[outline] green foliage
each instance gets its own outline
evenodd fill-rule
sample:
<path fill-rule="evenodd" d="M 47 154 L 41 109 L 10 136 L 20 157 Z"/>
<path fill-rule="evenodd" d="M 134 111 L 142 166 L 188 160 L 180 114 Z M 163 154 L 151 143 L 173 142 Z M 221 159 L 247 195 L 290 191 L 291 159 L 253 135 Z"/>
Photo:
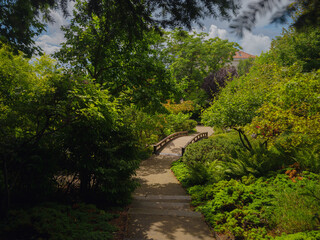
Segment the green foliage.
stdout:
<path fill-rule="evenodd" d="M 296 74 L 292 77 L 275 86 L 272 91 L 274 95 L 268 102 L 264 103 L 258 111 L 256 116 L 248 128 L 251 132 L 255 132 L 260 137 L 268 140 L 271 144 L 277 139 L 283 135 L 287 137 L 286 141 L 282 142 L 283 147 L 289 150 L 300 145 L 317 143 L 319 140 L 319 133 L 318 131 L 320 122 L 319 117 L 320 106 L 318 97 L 320 92 L 320 72 L 311 72 L 313 73 Z"/>
<path fill-rule="evenodd" d="M 176 114 L 180 112 L 186 113 L 191 112 L 194 110 L 194 104 L 191 100 L 183 101 L 179 103 L 172 103 L 169 99 L 166 104 L 163 104 L 167 111 L 170 111 L 168 112 Z"/>
<path fill-rule="evenodd" d="M 187 187 L 199 184 L 204 184 L 208 182 L 214 182 L 218 181 L 227 177 L 226 172 L 225 163 L 237 155 L 237 151 L 241 149 L 241 144 L 238 139 L 236 134 L 233 133 L 229 134 L 222 134 L 205 139 L 190 145 L 187 147 L 181 163 L 177 164 L 173 169 L 179 180 Z M 180 171 L 183 171 L 183 176 L 180 176 Z"/>
<path fill-rule="evenodd" d="M 107 1 L 103 0 L 99 2 L 99 9 L 98 13 L 92 11 L 92 5 L 87 2 L 77 1 L 71 22 L 69 26 L 63 28 L 65 34 L 66 42 L 62 44 L 62 47 L 56 55 L 60 61 L 72 67 L 70 69 L 74 74 L 82 77 L 88 75 L 104 89 L 108 89 L 111 95 L 117 98 L 120 97 L 123 104 L 129 105 L 134 104 L 140 108 L 150 112 L 155 112 L 160 111 L 162 107 L 161 102 L 164 102 L 171 93 L 174 92 L 175 87 L 162 60 L 166 56 L 160 51 L 164 42 L 159 31 L 150 30 L 139 33 L 140 37 L 133 37 L 136 35 L 130 35 L 122 23 L 128 21 L 128 16 L 122 19 L 122 6 L 127 12 L 127 7 L 116 1 Z M 139 25 L 144 23 L 132 21 L 129 25 L 134 24 Z M 134 18 L 135 13 L 128 15 Z"/>
<path fill-rule="evenodd" d="M 293 158 L 302 168 L 319 174 L 320 172 L 320 151 L 319 145 L 308 146 L 308 144 L 306 147 L 298 148 L 294 151 L 293 156 Z"/>
<path fill-rule="evenodd" d="M 283 192 L 275 194 L 275 207 L 278 211 L 275 211 L 271 221 L 275 224 L 277 232 L 281 233 L 283 232 L 288 233 L 303 232 L 312 230 L 316 229 L 319 225 L 319 220 L 318 216 L 319 212 L 319 200 L 317 201 L 311 197 L 307 197 L 302 195 L 301 191 L 297 191 L 297 189 L 292 190 L 287 188 Z M 319 194 L 319 188 L 317 189 Z M 315 188 L 315 186 L 312 187 Z"/>
<path fill-rule="evenodd" d="M 151 114 L 144 112 L 140 110 L 134 106 L 129 107 L 131 108 L 126 108 L 124 117 L 126 124 L 131 126 L 132 130 L 137 138 L 139 142 L 139 147 L 144 148 L 156 143 L 167 136 L 175 132 L 184 131 L 192 131 L 197 126 L 197 122 L 189 119 L 191 114 L 185 114 L 181 112 L 175 114 L 173 113 L 167 114 L 161 113 L 155 114 Z"/>
<path fill-rule="evenodd" d="M 65 112 L 66 98 L 66 94 L 69 84 L 62 76 L 59 70 L 55 68 L 53 60 L 45 56 L 36 61 L 32 65 L 21 55 L 13 55 L 12 51 L 6 47 L 0 48 L 0 77 L 1 81 L 0 94 L 0 136 L 1 140 L 0 147 L 1 165 L 7 164 L 3 170 L 3 174 L 8 173 L 5 180 L 13 191 L 20 194 L 35 192 L 48 193 L 52 185 L 50 179 L 56 170 L 56 161 L 53 156 L 57 154 L 56 147 L 52 146 L 48 138 L 54 134 L 61 123 Z M 28 194 L 30 198 L 37 195 Z"/>
<path fill-rule="evenodd" d="M 292 234 L 284 234 L 280 236 L 275 237 L 274 239 L 277 240 L 316 240 L 320 239 L 320 232 L 318 231 L 312 231 L 308 232 L 303 232 Z"/>
<path fill-rule="evenodd" d="M 0 3 L 1 4 L 0 15 L 0 47 L 2 46 L 1 42 L 11 46 L 17 55 L 18 51 L 22 51 L 30 57 L 34 53 L 38 53 L 41 49 L 35 45 L 35 38 L 41 34 L 45 30 L 46 24 L 45 24 L 48 20 L 52 22 L 52 17 L 50 17 L 50 10 L 61 7 L 66 16 L 66 6 L 67 0 L 50 0 L 36 1 L 32 0 L 20 1 L 1 1 Z"/>
<path fill-rule="evenodd" d="M 54 190 L 54 179 L 62 174 L 79 176 L 81 197 L 85 200 L 91 200 L 93 196 L 98 200 L 97 194 L 107 203 L 123 203 L 129 200 L 130 194 L 137 185 L 131 178 L 139 164 L 136 140 L 132 134 L 132 130 L 123 120 L 124 116 L 120 109 L 120 103 L 116 100 L 111 98 L 109 93 L 89 78 L 71 79 L 75 76 L 63 74 L 55 66 L 53 60 L 45 56 L 31 64 L 21 55 L 14 55 L 5 47 L 0 50 L 0 76 L 2 83 L 0 90 L 0 122 L 1 126 L 0 135 L 2 140 L 0 144 L 0 160 L 3 167 L 1 174 L 1 193 L 3 203 L 10 193 L 13 203 L 23 198 L 25 202 L 49 198 Z"/>
<path fill-rule="evenodd" d="M 253 64 L 254 60 L 254 58 L 251 58 L 243 60 L 240 61 L 238 66 L 237 67 L 237 71 L 239 76 L 242 76 L 248 73 Z"/>
<path fill-rule="evenodd" d="M 232 180 L 228 181 L 221 181 L 217 183 L 201 186 L 195 186 L 188 189 L 192 197 L 192 203 L 204 214 L 206 219 L 213 228 L 218 232 L 233 236 L 237 239 L 271 239 L 267 234 L 272 230 L 272 233 L 281 234 L 282 232 L 293 233 L 306 230 L 314 230 L 318 228 L 319 222 L 317 215 L 320 209 L 318 197 L 319 192 L 318 179 L 314 179 L 307 171 L 298 182 L 292 182 L 285 174 L 279 174 L 270 178 L 261 178 L 257 179 L 253 176 L 243 177 L 241 181 Z M 315 194 L 309 194 L 310 191 Z"/>
<path fill-rule="evenodd" d="M 222 161 L 226 161 L 230 158 L 235 157 L 237 150 L 241 149 L 241 144 L 235 132 L 230 133 L 222 134 L 215 135 L 207 139 L 204 139 L 188 146 L 183 157 L 183 161 L 187 163 L 196 162 L 204 163 L 205 162 L 212 162 L 216 160 Z"/>
<path fill-rule="evenodd" d="M 178 161 L 174 161 L 172 164 L 171 170 L 172 170 L 176 177 L 182 185 L 183 187 L 187 188 L 191 186 L 195 185 L 195 184 L 192 178 L 192 172 L 190 169 L 183 161 L 179 160 Z"/>
<path fill-rule="evenodd" d="M 58 240 L 62 239 L 71 240 L 81 239 L 85 240 L 90 239 L 99 240 L 112 239 L 112 235 L 116 228 L 108 223 L 115 216 L 97 208 L 93 205 L 75 204 L 73 206 L 61 205 L 51 203 L 47 203 L 25 210 L 13 210 L 9 212 L 8 220 L 0 223 L 0 237 L 3 239 L 39 239 Z"/>
<path fill-rule="evenodd" d="M 236 158 L 231 159 L 224 164 L 226 169 L 226 175 L 227 175 L 233 178 L 239 178 L 251 174 L 257 177 L 263 176 L 267 176 L 271 172 L 279 169 L 283 166 L 287 165 L 293 161 L 289 158 L 288 154 L 282 152 L 275 148 L 267 149 L 262 143 L 256 143 L 251 151 L 238 151 Z"/>
<path fill-rule="evenodd" d="M 282 36 L 272 42 L 270 53 L 274 61 L 283 66 L 288 66 L 292 65 L 297 62 L 301 66 L 304 72 L 309 72 L 320 68 L 320 62 L 319 64 L 320 56 L 319 52 L 320 48 L 320 32 L 319 28 L 307 28 L 302 32 L 297 32 L 292 29 L 284 32 Z"/>
<path fill-rule="evenodd" d="M 208 34 L 202 33 L 198 34 L 194 32 L 191 34 L 180 29 L 178 29 L 168 33 L 167 40 L 168 47 L 164 50 L 172 58 L 170 62 L 170 70 L 174 79 L 182 91 L 180 98 L 195 100 L 201 102 L 199 98 L 200 96 L 206 98 L 206 96 L 202 94 L 203 90 L 201 88 L 204 79 L 210 72 L 214 72 L 220 69 L 227 63 L 231 61 L 235 52 L 239 46 L 238 44 L 217 38 L 207 40 Z"/>
<path fill-rule="evenodd" d="M 299 70 L 295 65 L 290 68 L 286 68 L 280 67 L 275 64 L 264 64 L 264 56 L 262 56 L 256 60 L 253 66 L 248 74 L 244 76 L 229 82 L 213 102 L 211 106 L 203 112 L 202 121 L 205 125 L 220 127 L 242 127 L 251 122 L 253 118 L 257 115 L 256 112 L 263 104 L 269 100 L 274 92 L 269 90 L 274 86 L 288 80 L 289 77 L 295 74 Z"/>
<path fill-rule="evenodd" d="M 121 112 L 117 101 L 112 101 L 108 91 L 100 88 L 100 85 L 93 82 L 88 79 L 85 83 L 81 82 L 75 82 L 74 88 L 69 91 L 68 97 L 71 111 L 68 112 L 67 119 L 73 120 L 59 132 L 58 138 L 62 138 L 62 150 L 65 154 L 61 165 L 65 167 L 69 173 L 79 173 L 81 183 L 79 188 L 84 199 L 88 199 L 92 195 L 91 191 L 101 192 L 107 202 L 122 204 L 129 199 L 131 193 L 137 185 L 131 178 L 139 164 L 135 143 L 135 139 L 131 132 L 131 127 L 126 125 Z"/>

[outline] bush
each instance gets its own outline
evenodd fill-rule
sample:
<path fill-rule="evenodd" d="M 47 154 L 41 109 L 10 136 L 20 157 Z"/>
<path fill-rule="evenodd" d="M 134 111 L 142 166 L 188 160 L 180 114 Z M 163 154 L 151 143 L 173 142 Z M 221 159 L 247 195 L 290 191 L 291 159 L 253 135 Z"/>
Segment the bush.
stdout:
<path fill-rule="evenodd" d="M 156 143 L 167 136 L 175 132 L 182 131 L 191 131 L 197 126 L 197 122 L 189 119 L 191 114 L 185 114 L 181 112 L 174 114 L 149 114 L 138 109 L 134 107 L 130 107 L 125 110 L 124 118 L 127 125 L 131 126 L 133 132 L 138 142 L 138 148 L 143 149 L 151 145 Z"/>
<path fill-rule="evenodd" d="M 193 111 L 194 109 L 194 105 L 193 101 L 189 100 L 178 103 L 171 103 L 170 99 L 166 104 L 163 104 L 163 105 L 170 113 L 177 114 L 180 112 L 184 113 L 188 113 Z"/>
<path fill-rule="evenodd" d="M 232 178 L 240 178 L 247 175 L 251 174 L 257 177 L 266 176 L 273 171 L 279 170 L 281 167 L 288 166 L 288 164 L 293 163 L 293 160 L 289 158 L 287 154 L 280 151 L 274 147 L 268 150 L 263 144 L 259 143 L 254 143 L 252 151 L 242 150 L 237 151 L 237 157 L 229 160 L 228 162 L 225 162 L 226 171 L 226 175 Z"/>
<path fill-rule="evenodd" d="M 221 134 L 211 137 L 208 139 L 204 139 L 188 146 L 182 159 L 182 163 L 176 164 L 173 170 L 177 175 L 180 181 L 184 183 L 187 186 L 191 186 L 199 184 L 204 184 L 208 182 L 215 182 L 226 177 L 225 174 L 224 162 L 228 161 L 231 158 L 236 156 L 237 150 L 241 148 L 241 144 L 236 134 L 234 133 L 230 133 L 226 134 Z M 181 176 L 179 175 L 180 171 L 179 168 L 186 169 L 182 171 L 187 174 Z"/>
<path fill-rule="evenodd" d="M 51 199 L 56 189 L 54 179 L 62 173 L 71 174 L 79 176 L 81 196 L 83 200 L 94 201 L 93 193 L 104 194 L 104 202 L 122 203 L 127 201 L 136 184 L 131 178 L 139 164 L 135 139 L 132 134 L 132 129 L 125 124 L 118 100 L 111 97 L 109 93 L 93 80 L 88 78 L 80 78 L 76 79 L 58 69 L 53 60 L 46 55 L 31 63 L 21 55 L 15 55 L 5 47 L 1 47 L 0 52 L 0 78 L 1 82 L 0 91 L 0 164 L 3 168 L 0 175 L 1 206 L 5 213 L 8 209 L 8 199 L 15 203 L 20 202 L 24 203 Z M 6 182 L 8 187 L 4 188 Z"/>
<path fill-rule="evenodd" d="M 278 240 L 316 240 L 320 239 L 320 231 L 311 231 L 309 232 L 303 232 L 292 234 L 283 234 L 282 236 L 278 236 L 273 239 Z"/>
<path fill-rule="evenodd" d="M 250 176 L 243 177 L 240 182 L 233 179 L 226 181 L 220 181 L 217 183 L 201 186 L 197 185 L 190 188 L 188 190 L 192 197 L 192 203 L 197 209 L 203 213 L 208 223 L 213 227 L 216 232 L 234 236 L 237 239 L 266 239 L 270 238 L 267 234 L 295 233 L 301 231 L 317 230 L 320 225 L 318 214 L 320 210 L 320 189 L 318 185 L 319 175 L 303 172 L 298 179 L 294 181 L 286 175 L 282 173 L 268 178 L 257 178 Z"/>
<path fill-rule="evenodd" d="M 68 240 L 85 240 L 89 239 L 98 240 L 112 239 L 113 232 L 117 229 L 108 223 L 115 216 L 97 208 L 93 205 L 75 204 L 71 207 L 71 206 L 48 203 L 35 207 L 26 210 L 14 210 L 10 211 L 7 222 L 2 222 L 0 225 L 0 239 L 22 239 L 27 240 L 38 239 L 59 240 L 63 239 Z"/>
<path fill-rule="evenodd" d="M 215 160 L 226 161 L 231 157 L 236 157 L 238 150 L 243 148 L 236 132 L 231 132 L 229 133 L 214 135 L 208 139 L 204 139 L 188 146 L 183 157 L 183 161 L 187 163 L 196 162 L 204 163 L 207 162 L 212 162 Z"/>
<path fill-rule="evenodd" d="M 202 87 L 206 92 L 210 98 L 214 98 L 220 91 L 223 87 L 224 88 L 228 81 L 231 81 L 233 78 L 238 76 L 238 74 L 236 68 L 232 66 L 233 67 L 228 67 L 219 69 L 217 72 L 211 74 L 205 78 L 204 79 L 204 83 L 203 81 Z"/>
<path fill-rule="evenodd" d="M 181 127 L 181 131 L 193 131 L 197 125 L 197 121 L 190 119 L 185 120 L 183 123 L 182 121 Z"/>

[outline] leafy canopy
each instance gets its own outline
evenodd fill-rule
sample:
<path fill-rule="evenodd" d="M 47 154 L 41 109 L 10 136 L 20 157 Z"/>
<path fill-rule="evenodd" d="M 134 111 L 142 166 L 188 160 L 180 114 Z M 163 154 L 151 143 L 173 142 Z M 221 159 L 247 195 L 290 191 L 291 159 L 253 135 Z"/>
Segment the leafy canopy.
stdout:
<path fill-rule="evenodd" d="M 209 38 L 208 33 L 189 33 L 181 29 L 177 29 L 167 34 L 167 47 L 165 51 L 171 58 L 170 63 L 170 71 L 175 81 L 179 86 L 182 91 L 182 97 L 188 99 L 190 94 L 200 92 L 204 79 L 209 73 L 218 71 L 221 68 L 227 63 L 231 62 L 235 53 L 239 47 L 239 44 L 218 38 Z"/>

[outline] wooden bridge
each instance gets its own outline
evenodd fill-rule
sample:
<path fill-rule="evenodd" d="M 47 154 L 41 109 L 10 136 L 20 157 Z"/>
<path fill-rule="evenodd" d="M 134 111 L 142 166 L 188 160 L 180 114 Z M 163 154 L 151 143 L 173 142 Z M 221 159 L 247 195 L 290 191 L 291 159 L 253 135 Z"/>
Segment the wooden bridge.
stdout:
<path fill-rule="evenodd" d="M 202 139 L 207 138 L 213 133 L 212 129 L 207 127 L 197 126 L 197 129 L 196 127 L 197 133 L 189 134 L 189 136 L 187 131 L 179 132 L 177 132 L 168 136 L 156 144 L 154 145 L 154 149 L 153 154 L 163 155 L 182 156 L 184 153 L 188 145 L 198 141 Z"/>

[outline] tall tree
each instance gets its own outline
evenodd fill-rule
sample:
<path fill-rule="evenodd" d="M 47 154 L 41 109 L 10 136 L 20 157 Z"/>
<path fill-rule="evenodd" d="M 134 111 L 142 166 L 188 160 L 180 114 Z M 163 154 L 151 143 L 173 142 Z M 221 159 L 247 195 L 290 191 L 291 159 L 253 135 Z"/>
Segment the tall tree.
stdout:
<path fill-rule="evenodd" d="M 199 96 L 202 90 L 201 87 L 205 78 L 209 73 L 218 71 L 219 69 L 232 60 L 235 53 L 239 47 L 239 44 L 218 38 L 213 39 L 208 37 L 208 34 L 204 33 L 189 33 L 180 29 L 178 29 L 168 34 L 168 45 L 166 51 L 172 57 L 170 67 L 173 76 L 178 85 L 184 90 L 182 98 L 190 99 L 191 95 Z"/>
<path fill-rule="evenodd" d="M 193 0 L 168 0 L 164 1 L 152 0 L 88 0 L 84 1 L 76 0 L 79 4 L 81 2 L 86 5 L 87 15 L 104 16 L 104 21 L 118 23 L 130 36 L 143 37 L 143 31 L 150 28 L 157 27 L 173 27 L 182 26 L 190 29 L 193 23 L 201 24 L 201 19 L 208 15 L 229 19 L 239 6 L 232 0 L 203 0 L 199 1 Z M 44 30 L 46 25 L 43 20 L 53 20 L 50 16 L 50 10 L 59 8 L 63 10 L 65 16 L 68 15 L 67 8 L 67 4 L 70 0 L 0 0 L 0 40 L 12 45 L 18 50 L 23 51 L 29 55 L 40 50 L 39 48 L 35 46 L 34 37 L 39 35 Z M 104 13 L 108 9 L 108 16 Z M 42 12 L 43 19 L 40 18 Z"/>
<path fill-rule="evenodd" d="M 56 55 L 61 61 L 72 67 L 73 74 L 89 75 L 95 82 L 100 83 L 103 88 L 108 89 L 114 97 L 123 97 L 127 103 L 133 103 L 139 106 L 146 106 L 154 108 L 161 107 L 160 102 L 165 100 L 166 93 L 174 86 L 170 81 L 167 70 L 162 62 L 161 46 L 163 40 L 159 32 L 151 29 L 148 31 L 143 30 L 143 37 L 136 36 L 135 34 L 129 32 L 123 26 L 123 19 L 109 16 L 116 16 L 120 10 L 117 5 L 108 1 L 103 1 L 99 15 L 93 13 L 89 14 L 91 6 L 88 3 L 79 1 L 75 6 L 74 16 L 69 26 L 64 28 L 66 41 L 63 45 L 61 50 Z M 132 19 L 130 21 L 133 25 L 136 21 Z M 127 20 L 130 19 L 130 14 Z"/>

